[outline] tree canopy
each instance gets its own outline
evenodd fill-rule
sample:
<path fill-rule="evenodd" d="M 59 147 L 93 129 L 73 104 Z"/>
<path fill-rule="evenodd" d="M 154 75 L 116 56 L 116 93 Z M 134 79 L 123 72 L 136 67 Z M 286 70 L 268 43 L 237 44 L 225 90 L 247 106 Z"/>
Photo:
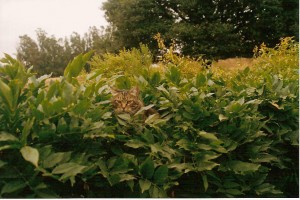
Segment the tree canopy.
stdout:
<path fill-rule="evenodd" d="M 228 1 L 220 0 L 154 0 L 150 1 L 146 0 L 109 0 L 102 5 L 107 21 L 115 28 L 113 33 L 122 45 L 126 48 L 137 47 L 140 42 L 149 44 L 150 48 L 155 46 L 153 39 L 154 35 L 159 32 L 164 36 L 167 41 L 171 42 L 172 38 L 180 47 L 183 54 L 197 56 L 204 54 L 210 57 L 218 57 L 247 56 L 252 55 L 252 50 L 254 46 L 264 42 L 268 45 L 272 46 L 276 44 L 281 37 L 290 36 L 294 36 L 298 41 L 298 8 L 299 2 L 296 0 L 232 0 Z"/>

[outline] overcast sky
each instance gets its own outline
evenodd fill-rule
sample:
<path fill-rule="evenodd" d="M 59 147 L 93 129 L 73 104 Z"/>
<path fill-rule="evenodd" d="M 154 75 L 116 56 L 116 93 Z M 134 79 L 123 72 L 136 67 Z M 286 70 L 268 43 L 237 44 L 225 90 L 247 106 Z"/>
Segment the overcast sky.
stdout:
<path fill-rule="evenodd" d="M 100 9 L 106 0 L 0 0 L 0 58 L 3 57 L 3 53 L 7 53 L 14 56 L 16 52 L 16 48 L 19 42 L 19 36 L 27 34 L 32 38 L 36 40 L 36 35 L 35 31 L 39 28 L 43 28 L 49 36 L 53 35 L 57 38 L 63 38 L 66 36 L 70 36 L 74 31 L 82 35 L 87 32 L 90 26 L 94 26 L 98 27 L 108 25 L 104 17 L 104 12 Z"/>

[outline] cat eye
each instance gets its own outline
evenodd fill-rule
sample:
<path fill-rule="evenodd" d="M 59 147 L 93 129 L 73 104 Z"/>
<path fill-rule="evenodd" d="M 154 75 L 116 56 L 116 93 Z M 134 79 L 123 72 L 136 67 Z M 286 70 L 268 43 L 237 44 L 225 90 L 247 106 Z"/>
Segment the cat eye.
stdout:
<path fill-rule="evenodd" d="M 137 103 L 135 101 L 131 100 L 127 102 L 129 103 L 127 104 L 131 104 L 130 105 Z"/>
<path fill-rule="evenodd" d="M 118 105 L 121 104 L 121 101 L 116 100 L 115 99 L 114 104 Z"/>

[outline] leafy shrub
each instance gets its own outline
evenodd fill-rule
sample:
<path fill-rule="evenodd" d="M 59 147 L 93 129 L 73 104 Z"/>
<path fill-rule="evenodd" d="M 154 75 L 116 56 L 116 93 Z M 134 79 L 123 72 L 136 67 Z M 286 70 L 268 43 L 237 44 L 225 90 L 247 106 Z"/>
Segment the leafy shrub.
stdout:
<path fill-rule="evenodd" d="M 193 76 L 188 76 L 176 65 L 169 66 L 163 75 L 154 70 L 149 73 L 134 72 L 134 76 L 125 73 L 113 74 L 120 69 L 104 72 L 104 67 L 87 75 L 81 84 L 76 78 L 80 73 L 86 61 L 90 59 L 92 52 L 77 56 L 66 68 L 63 76 L 45 85 L 47 75 L 37 78 L 19 62 L 7 55 L 2 59 L 0 88 L 0 196 L 6 198 L 27 197 L 31 198 L 76 197 L 220 197 L 298 197 L 299 185 L 298 180 L 299 172 L 298 101 L 299 97 L 298 80 L 274 73 L 254 73 L 249 67 L 230 78 L 217 76 L 208 70 L 202 70 Z M 143 122 L 138 118 L 123 114 L 116 116 L 110 103 L 111 96 L 109 88 L 112 84 L 120 88 L 129 88 L 133 85 L 139 85 L 145 105 L 144 110 L 153 107 L 160 113 L 160 118 L 149 117 Z M 104 63 L 124 58 L 115 56 L 99 62 Z M 281 65 L 276 67 L 289 68 Z"/>
<path fill-rule="evenodd" d="M 113 53 L 108 53 L 101 55 L 95 55 L 90 63 L 92 68 L 95 69 L 101 70 L 102 73 L 108 76 L 115 75 L 113 74 L 120 73 L 128 75 L 133 74 L 140 73 L 144 70 L 149 68 L 152 63 L 152 55 L 147 46 L 142 44 L 140 44 L 140 49 L 132 48 L 134 49 L 128 50 L 121 50 L 118 55 L 112 54 Z"/>

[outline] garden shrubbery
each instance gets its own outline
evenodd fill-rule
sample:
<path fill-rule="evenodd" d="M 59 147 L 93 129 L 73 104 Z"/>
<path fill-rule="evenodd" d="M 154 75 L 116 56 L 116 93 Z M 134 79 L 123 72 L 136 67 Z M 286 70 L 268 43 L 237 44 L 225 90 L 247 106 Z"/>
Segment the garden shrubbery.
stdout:
<path fill-rule="evenodd" d="M 7 55 L 1 61 L 0 76 L 0 198 L 69 197 L 235 197 L 297 197 L 299 193 L 299 148 L 298 121 L 299 117 L 298 56 L 298 44 L 291 39 L 287 38 L 282 40 L 280 45 L 273 49 L 263 46 L 256 50 L 257 60 L 256 65 L 235 73 L 223 73 L 203 68 L 199 60 L 199 70 L 194 75 L 185 72 L 186 68 L 170 60 L 159 64 L 163 69 L 152 68 L 149 62 L 151 55 L 143 45 L 141 50 L 125 51 L 117 55 L 95 56 L 90 63 L 93 70 L 79 82 L 76 77 L 81 74 L 85 64 L 92 57 L 92 53 L 82 54 L 76 57 L 66 68 L 63 76 L 46 85 L 45 81 L 49 76 L 45 75 L 38 78 L 18 61 Z M 110 102 L 110 86 L 126 89 L 136 85 L 140 88 L 142 98 L 146 105 L 143 109 L 155 108 L 160 114 L 160 119 L 150 115 L 145 121 L 123 114 L 116 116 Z"/>

